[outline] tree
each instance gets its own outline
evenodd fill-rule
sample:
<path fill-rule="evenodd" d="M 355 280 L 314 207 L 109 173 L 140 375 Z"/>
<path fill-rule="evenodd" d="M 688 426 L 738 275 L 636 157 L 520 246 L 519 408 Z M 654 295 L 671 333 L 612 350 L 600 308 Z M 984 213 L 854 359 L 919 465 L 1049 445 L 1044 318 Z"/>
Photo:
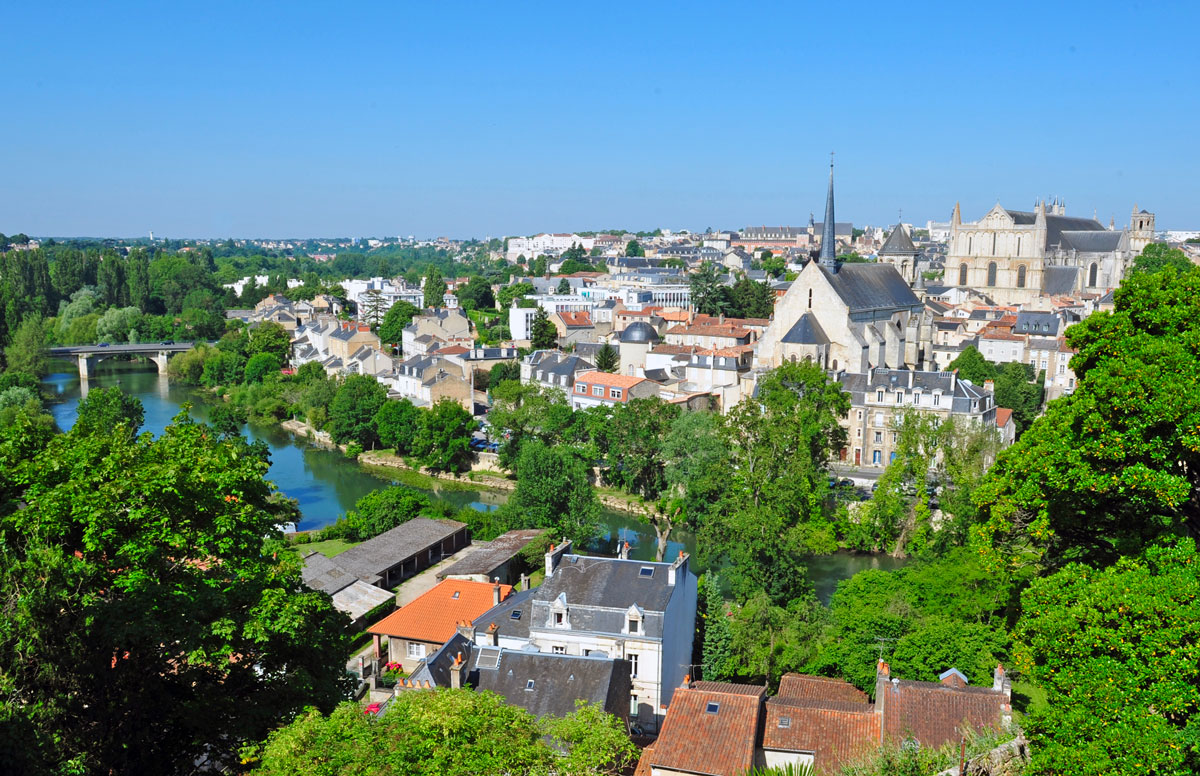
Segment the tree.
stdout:
<path fill-rule="evenodd" d="M 476 275 L 471 277 L 467 284 L 459 288 L 456 293 L 461 305 L 465 307 L 471 302 L 473 309 L 488 309 L 496 307 L 496 302 L 490 283 L 482 275 Z"/>
<path fill-rule="evenodd" d="M 548 275 L 548 270 L 549 258 L 544 255 L 540 255 L 534 260 L 530 266 L 530 274 L 536 277 L 544 277 Z"/>
<path fill-rule="evenodd" d="M 802 555 L 830 551 L 836 546 L 832 526 L 824 515 L 828 465 L 833 453 L 845 445 L 845 430 L 838 424 L 850 408 L 849 396 L 816 365 L 787 363 L 759 378 L 757 395 L 742 400 L 723 420 L 724 437 L 730 450 L 731 476 L 723 509 L 704 524 L 703 534 L 707 545 L 734 563 L 729 573 L 735 591 L 744 598 L 763 589 L 774 603 L 783 604 L 804 593 Z"/>
<path fill-rule="evenodd" d="M 209 411 L 209 424 L 220 433 L 226 436 L 236 436 L 240 434 L 241 428 L 248 420 L 248 412 L 242 405 L 224 402 L 211 407 Z"/>
<path fill-rule="evenodd" d="M 282 367 L 279 357 L 273 353 L 264 352 L 255 354 L 247 360 L 244 371 L 244 380 L 248 383 L 260 383 L 269 375 L 277 375 Z"/>
<path fill-rule="evenodd" d="M 626 245 L 624 255 L 627 257 L 645 257 L 645 251 L 637 240 L 629 240 Z"/>
<path fill-rule="evenodd" d="M 424 301 L 424 306 L 428 308 L 439 308 L 443 306 L 447 287 L 441 273 L 436 266 L 431 265 L 428 270 L 423 283 Z"/>
<path fill-rule="evenodd" d="M 470 443 L 475 423 L 473 416 L 456 401 L 448 397 L 435 402 L 430 410 L 421 413 L 417 431 L 412 443 L 412 452 L 425 467 L 435 471 L 462 471 L 469 468 L 471 458 Z"/>
<path fill-rule="evenodd" d="M 373 330 L 378 330 L 383 319 L 385 303 L 381 292 L 377 289 L 368 289 L 360 299 L 360 312 L 361 319 L 369 324 Z"/>
<path fill-rule="evenodd" d="M 261 353 L 270 353 L 276 356 L 281 364 L 288 363 L 291 353 L 291 338 L 287 331 L 279 324 L 272 322 L 264 322 L 247 330 L 248 336 L 245 353 L 248 358 Z"/>
<path fill-rule="evenodd" d="M 537 439 L 549 445 L 557 445 L 576 418 L 564 393 L 557 389 L 512 380 L 494 383 L 492 390 L 493 407 L 489 414 L 489 423 L 497 436 L 503 436 L 505 440 L 499 451 L 499 464 L 519 476 L 519 453 L 526 440 Z"/>
<path fill-rule="evenodd" d="M 728 312 L 736 317 L 759 318 L 769 318 L 774 311 L 775 292 L 766 284 L 752 280 L 743 274 L 734 285 L 730 292 L 732 306 Z"/>
<path fill-rule="evenodd" d="M 75 435 L 105 435 L 117 433 L 122 430 L 131 437 L 137 434 L 143 422 L 144 410 L 141 402 L 138 398 L 125 395 L 118 386 L 107 389 L 98 388 L 90 390 L 78 405 L 76 421 L 70 432 Z"/>
<path fill-rule="evenodd" d="M 506 310 L 512 307 L 514 301 L 523 297 L 534 294 L 536 291 L 533 285 L 527 282 L 522 282 L 502 287 L 497 294 L 497 302 L 499 309 Z"/>
<path fill-rule="evenodd" d="M 579 545 L 584 545 L 599 533 L 599 507 L 582 461 L 567 450 L 548 446 L 539 440 L 533 439 L 522 444 L 518 467 L 517 486 L 505 508 L 521 528 L 551 528 L 553 533 L 574 539 Z"/>
<path fill-rule="evenodd" d="M 542 738 L 544 732 L 530 712 L 509 704 L 499 695 L 465 689 L 398 693 L 380 718 L 364 715 L 358 703 L 344 703 L 327 717 L 311 709 L 290 724 L 272 733 L 261 749 L 257 772 L 265 776 L 302 776 L 310 774 L 405 774 L 411 776 L 474 776 L 478 774 L 509 774 L 527 776 L 549 772 L 557 757 Z"/>
<path fill-rule="evenodd" d="M 379 440 L 374 423 L 375 415 L 386 400 L 387 390 L 371 375 L 349 375 L 337 390 L 329 409 L 330 426 L 334 440 L 339 443 L 356 442 L 364 449 L 374 449 Z"/>
<path fill-rule="evenodd" d="M 419 308 L 406 301 L 398 300 L 386 312 L 378 331 L 381 342 L 387 343 L 395 347 L 400 347 L 403 339 L 403 330 L 411 323 L 413 318 L 421 312 Z"/>
<path fill-rule="evenodd" d="M 1151 547 L 1140 557 L 1123 559 L 1103 570 L 1072 563 L 1051 576 L 1035 580 L 1022 596 L 1023 613 L 1014 634 L 1018 644 L 1018 666 L 1047 691 L 1047 704 L 1032 713 L 1027 722 L 1032 754 L 1029 774 L 1087 773 L 1184 775 L 1200 772 L 1200 752 L 1196 745 L 1196 709 L 1200 702 L 1200 574 L 1200 559 L 1191 538 Z"/>
<path fill-rule="evenodd" d="M 330 709 L 348 690 L 344 677 L 347 617 L 334 609 L 327 595 L 305 589 L 294 556 L 272 549 L 284 515 L 265 479 L 267 458 L 240 438 L 221 439 L 183 411 L 160 436 L 98 433 L 59 435 L 30 446 L 23 427 L 0 432 L 0 472 L 19 472 L 21 510 L 13 499 L 0 499 L 3 562 L 0 566 L 0 677 L 5 701 L 0 707 L 0 762 L 17 773 L 123 773 L 168 774 L 189 770 L 203 757 L 217 768 L 236 764 L 238 751 L 308 704 Z"/>
<path fill-rule="evenodd" d="M 536 312 L 531 328 L 531 346 L 535 349 L 551 349 L 557 347 L 558 330 L 549 319 L 545 308 L 539 307 Z"/>
<path fill-rule="evenodd" d="M 702 678 L 706 681 L 726 681 L 734 677 L 732 646 L 732 636 L 730 628 L 730 618 L 732 614 L 721 593 L 719 575 L 715 572 L 708 572 L 701 577 L 698 597 L 702 611 L 702 621 L 704 633 L 702 645 Z"/>
<path fill-rule="evenodd" d="M 656 535 L 656 560 L 662 562 L 664 555 L 677 510 L 655 508 L 654 503 L 667 486 L 665 474 L 665 461 L 662 455 L 663 442 L 680 412 L 678 407 L 655 397 L 630 401 L 615 408 L 611 419 L 606 479 L 649 502 L 650 507 L 642 516 L 654 528 Z"/>
<path fill-rule="evenodd" d="M 619 355 L 616 349 L 610 344 L 606 342 L 596 351 L 596 367 L 600 372 L 613 373 L 619 366 Z"/>
<path fill-rule="evenodd" d="M 40 315 L 31 315 L 19 324 L 12 337 L 11 344 L 4 350 L 9 370 L 41 377 L 48 373 L 47 328 Z"/>
<path fill-rule="evenodd" d="M 761 260 L 762 269 L 768 273 L 771 277 L 777 278 L 784 273 L 786 266 L 785 255 L 780 255 L 776 256 L 770 250 L 764 250 Z"/>
<path fill-rule="evenodd" d="M 616 717 L 604 711 L 602 707 L 577 698 L 574 712 L 563 718 L 546 718 L 541 726 L 556 743 L 556 748 L 565 751 L 565 755 L 554 762 L 553 771 L 568 776 L 618 775 L 630 772 L 638 760 L 639 750 L 631 741 L 624 724 Z"/>
<path fill-rule="evenodd" d="M 699 268 L 690 275 L 689 280 L 690 298 L 696 312 L 709 315 L 719 315 L 725 312 L 724 288 L 721 283 L 720 276 L 716 267 L 712 262 L 704 261 Z"/>
<path fill-rule="evenodd" d="M 560 280 L 555 293 L 562 295 L 566 295 L 571 293 L 571 287 L 568 279 L 564 277 Z"/>
<path fill-rule="evenodd" d="M 422 411 L 406 398 L 398 400 L 388 400 L 381 405 L 374 418 L 377 433 L 382 445 L 395 451 L 397 455 L 408 455 L 412 450 L 421 419 Z"/>
<path fill-rule="evenodd" d="M 353 510 L 335 524 L 332 531 L 348 541 L 363 541 L 383 533 L 427 512 L 431 506 L 430 498 L 421 491 L 404 486 L 393 486 L 372 491 L 357 501 Z"/>
<path fill-rule="evenodd" d="M 678 520 L 696 529 L 700 527 L 707 516 L 720 508 L 729 479 L 729 451 L 722 433 L 720 416 L 712 412 L 683 412 L 675 419 L 663 443 L 662 456 L 665 462 L 664 475 L 669 486 L 670 500 L 665 509 L 680 513 Z"/>
<path fill-rule="evenodd" d="M 1195 266 L 1183 251 L 1163 243 L 1149 243 L 1143 250 L 1139 256 L 1134 260 L 1133 272 L 1157 272 L 1170 268 L 1179 273 L 1190 271 Z"/>
<path fill-rule="evenodd" d="M 508 381 L 520 381 L 520 364 L 515 361 L 505 361 L 494 364 L 489 373 L 489 390 L 494 390 L 501 382 Z"/>
<path fill-rule="evenodd" d="M 1200 370 L 1200 357 L 1190 344 L 1200 333 L 1200 268 L 1182 272 L 1133 273 L 1115 292 L 1115 312 L 1099 312 L 1067 330 L 1067 343 L 1078 352 L 1070 363 L 1078 378 L 1076 392 L 1051 403 L 1046 411 L 1013 446 L 1002 452 L 975 496 L 988 521 L 978 529 L 978 539 L 991 550 L 993 559 L 1004 564 L 1037 563 L 1054 567 L 1073 560 L 1105 564 L 1122 555 L 1134 555 L 1166 533 L 1200 534 L 1200 452 L 1193 438 L 1200 421 L 1200 387 L 1194 377 Z"/>

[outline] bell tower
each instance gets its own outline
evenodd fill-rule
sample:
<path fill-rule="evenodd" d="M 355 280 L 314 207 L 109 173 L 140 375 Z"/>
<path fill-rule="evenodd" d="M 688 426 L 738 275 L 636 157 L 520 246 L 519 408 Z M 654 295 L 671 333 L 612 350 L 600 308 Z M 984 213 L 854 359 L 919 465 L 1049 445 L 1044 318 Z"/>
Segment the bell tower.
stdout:
<path fill-rule="evenodd" d="M 1140 254 L 1145 246 L 1155 241 L 1155 215 L 1143 209 L 1139 210 L 1135 202 L 1131 215 L 1129 242 L 1131 251 L 1135 254 Z"/>

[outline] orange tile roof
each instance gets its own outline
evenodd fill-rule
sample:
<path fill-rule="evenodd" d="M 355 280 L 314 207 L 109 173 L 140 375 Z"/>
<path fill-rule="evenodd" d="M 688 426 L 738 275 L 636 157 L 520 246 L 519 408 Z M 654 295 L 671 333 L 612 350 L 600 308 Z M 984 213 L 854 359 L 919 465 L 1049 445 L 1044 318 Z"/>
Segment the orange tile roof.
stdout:
<path fill-rule="evenodd" d="M 701 336 L 715 336 L 741 338 L 749 336 L 751 332 L 747 329 L 741 328 L 729 323 L 724 324 L 698 325 L 687 326 L 683 325 L 677 325 L 667 330 L 666 334 Z"/>
<path fill-rule="evenodd" d="M 432 352 L 438 355 L 459 355 L 469 353 L 471 350 L 461 345 L 452 345 L 450 346 L 446 346 Z"/>
<path fill-rule="evenodd" d="M 571 327 L 592 327 L 592 322 L 590 313 L 586 311 L 563 311 L 558 313 L 566 326 Z"/>
<path fill-rule="evenodd" d="M 996 426 L 999 428 L 1003 428 L 1008 425 L 1012 417 L 1013 410 L 1006 408 L 998 407 L 996 413 Z"/>
<path fill-rule="evenodd" d="M 633 376 L 607 373 L 596 371 L 590 371 L 576 377 L 576 384 L 583 383 L 591 385 L 601 385 L 607 387 L 630 388 L 646 381 L 645 378 Z"/>
<path fill-rule="evenodd" d="M 493 606 L 493 585 L 489 583 L 449 579 L 442 582 L 407 605 L 396 610 L 369 628 L 370 633 L 433 643 L 443 643 L 454 635 L 458 621 L 477 619 Z M 512 585 L 500 585 L 501 601 L 512 593 Z"/>
<path fill-rule="evenodd" d="M 761 695 L 755 695 L 680 687 L 676 689 L 660 735 L 652 750 L 646 750 L 642 756 L 651 766 L 672 770 L 721 776 L 740 776 L 753 768 L 756 741 L 762 707 Z"/>

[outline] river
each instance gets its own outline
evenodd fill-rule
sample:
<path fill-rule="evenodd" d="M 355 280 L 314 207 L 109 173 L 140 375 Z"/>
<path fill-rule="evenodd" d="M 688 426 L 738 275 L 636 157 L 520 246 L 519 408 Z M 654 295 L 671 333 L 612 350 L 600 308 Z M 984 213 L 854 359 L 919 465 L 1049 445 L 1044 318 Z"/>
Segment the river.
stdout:
<path fill-rule="evenodd" d="M 362 466 L 331 450 L 317 446 L 273 424 L 249 424 L 242 431 L 249 439 L 264 441 L 270 450 L 271 464 L 268 476 L 278 490 L 298 502 L 301 517 L 300 530 L 318 529 L 333 522 L 367 492 L 395 483 L 387 469 Z M 145 412 L 142 430 L 159 435 L 185 403 L 191 403 L 190 415 L 198 420 L 207 421 L 209 395 L 159 376 L 154 365 L 107 359 L 101 362 L 88 383 L 88 388 L 118 387 L 141 401 Z M 809 559 L 809 568 L 819 598 L 826 603 L 838 582 L 865 568 L 895 568 L 903 562 L 886 556 L 864 556 L 841 552 Z M 606 532 L 590 549 L 601 554 L 614 554 L 619 541 L 630 541 L 632 558 L 645 560 L 654 558 L 655 538 L 652 528 L 628 514 L 613 510 L 601 510 Z M 43 381 L 46 388 L 57 397 L 49 408 L 60 428 L 69 429 L 75 421 L 77 405 L 82 395 L 81 381 L 72 362 L 51 361 L 52 373 Z M 489 490 L 461 490 L 436 487 L 422 489 L 436 499 L 450 504 L 455 510 L 467 506 L 482 510 L 495 509 L 506 501 L 508 493 Z M 695 537 L 689 532 L 676 530 L 668 544 L 667 557 L 674 557 L 681 550 L 694 553 Z"/>

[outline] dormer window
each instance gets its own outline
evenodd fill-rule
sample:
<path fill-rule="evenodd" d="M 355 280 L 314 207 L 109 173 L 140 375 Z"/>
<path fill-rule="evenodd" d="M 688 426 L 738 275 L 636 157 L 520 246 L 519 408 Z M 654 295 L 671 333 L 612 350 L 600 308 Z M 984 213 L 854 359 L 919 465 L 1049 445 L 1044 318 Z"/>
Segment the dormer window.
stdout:
<path fill-rule="evenodd" d="M 632 617 L 628 619 L 628 633 L 633 634 L 640 633 L 640 627 L 641 623 L 640 619 Z"/>
<path fill-rule="evenodd" d="M 561 627 L 565 621 L 565 612 L 558 611 L 560 612 L 554 612 L 554 622 L 555 626 Z"/>

